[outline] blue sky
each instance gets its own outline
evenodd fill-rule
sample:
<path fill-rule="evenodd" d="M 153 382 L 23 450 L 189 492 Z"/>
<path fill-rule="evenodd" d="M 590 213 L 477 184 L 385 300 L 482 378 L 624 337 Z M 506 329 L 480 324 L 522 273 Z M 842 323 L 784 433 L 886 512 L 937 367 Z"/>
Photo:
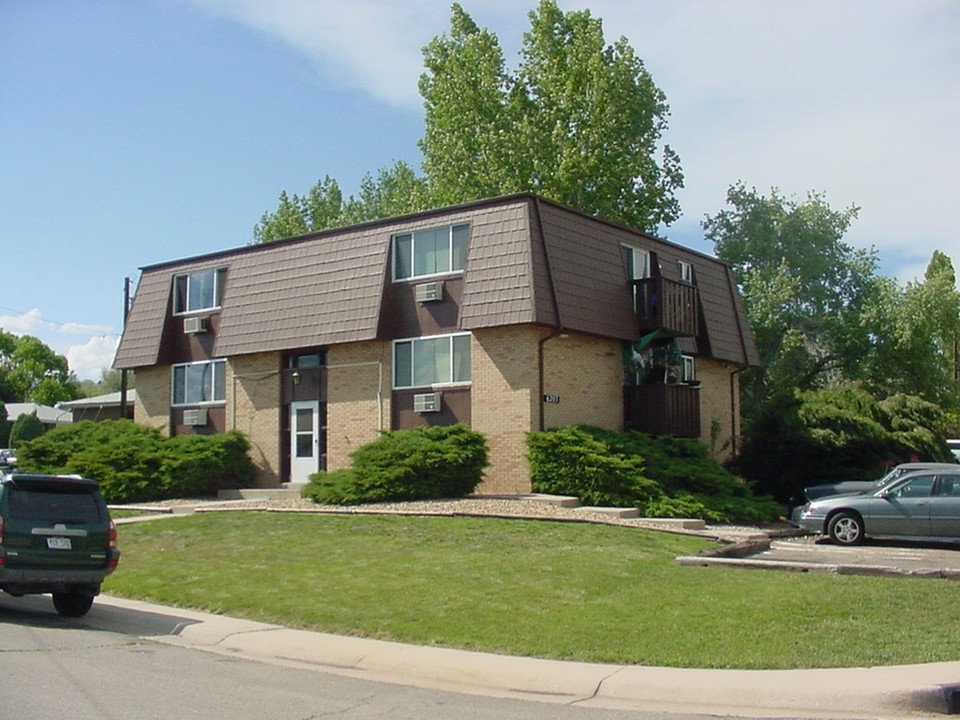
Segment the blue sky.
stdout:
<path fill-rule="evenodd" d="M 101 368 L 110 366 L 121 328 L 124 277 L 136 280 L 140 266 L 245 245 L 263 211 L 273 209 L 280 190 L 303 193 L 325 174 L 336 178 L 346 193 L 356 193 L 361 178 L 401 159 L 419 167 L 423 112 L 417 86 L 425 43 L 448 29 L 450 3 L 445 0 L 95 0 L 0 0 L 0 245 L 5 269 L 0 297 L 0 326 L 7 332 L 35 335 L 64 356 L 80 378 L 99 379 Z M 679 195 L 684 217 L 664 234 L 674 241 L 710 252 L 698 224 L 724 207 L 725 190 L 739 179 L 765 193 L 773 186 L 799 199 L 816 190 L 837 210 L 855 204 L 862 210 L 845 240 L 858 247 L 877 247 L 884 273 L 905 282 L 921 275 L 934 250 L 946 252 L 960 268 L 960 232 L 952 215 L 960 198 L 960 4 L 953 0 L 597 0 L 593 2 L 559 1 L 564 10 L 588 8 L 603 21 L 608 43 L 625 35 L 666 94 L 672 113 L 667 140 L 680 154 L 687 185 Z M 534 0 L 461 0 L 476 22 L 497 34 L 512 69 Z"/>

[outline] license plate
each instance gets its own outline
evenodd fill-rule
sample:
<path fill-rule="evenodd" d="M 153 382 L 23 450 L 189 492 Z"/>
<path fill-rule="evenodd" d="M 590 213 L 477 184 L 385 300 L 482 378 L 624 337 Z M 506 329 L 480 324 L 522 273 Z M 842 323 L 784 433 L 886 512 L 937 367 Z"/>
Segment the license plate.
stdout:
<path fill-rule="evenodd" d="M 47 537 L 47 546 L 49 549 L 60 550 L 70 550 L 72 547 L 70 538 L 64 537 Z"/>

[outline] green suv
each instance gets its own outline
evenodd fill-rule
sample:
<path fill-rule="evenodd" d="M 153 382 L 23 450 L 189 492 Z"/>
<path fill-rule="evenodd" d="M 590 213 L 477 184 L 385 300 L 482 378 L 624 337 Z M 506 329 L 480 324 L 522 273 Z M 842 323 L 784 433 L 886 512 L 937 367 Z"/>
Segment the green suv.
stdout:
<path fill-rule="evenodd" d="M 80 617 L 89 611 L 104 579 L 116 568 L 120 555 L 117 545 L 117 532 L 96 481 L 75 476 L 14 473 L 0 476 L 0 589 L 12 595 L 52 593 L 55 608 L 63 616 Z"/>

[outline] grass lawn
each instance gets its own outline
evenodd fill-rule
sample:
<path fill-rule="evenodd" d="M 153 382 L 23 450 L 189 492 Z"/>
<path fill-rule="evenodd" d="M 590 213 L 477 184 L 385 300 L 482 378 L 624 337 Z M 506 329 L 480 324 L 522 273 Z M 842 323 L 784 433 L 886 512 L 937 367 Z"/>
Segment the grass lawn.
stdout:
<path fill-rule="evenodd" d="M 553 658 L 663 666 L 760 669 L 869 666 L 957 660 L 960 656 L 958 585 L 946 580 L 875 578 L 679 566 L 673 558 L 708 546 L 698 539 L 605 525 L 493 519 L 310 515 L 229 512 L 201 514 L 120 526 L 121 564 L 103 586 L 106 593 L 307 629 L 423 644 Z"/>

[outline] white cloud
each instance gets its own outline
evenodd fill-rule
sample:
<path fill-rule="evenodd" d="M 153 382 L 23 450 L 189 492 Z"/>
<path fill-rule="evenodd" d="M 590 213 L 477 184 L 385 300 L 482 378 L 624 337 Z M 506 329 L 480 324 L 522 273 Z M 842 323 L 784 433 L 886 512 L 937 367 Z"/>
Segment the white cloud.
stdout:
<path fill-rule="evenodd" d="M 67 358 L 69 368 L 82 380 L 87 379 L 100 380 L 102 369 L 111 367 L 119 340 L 111 326 L 86 324 L 73 322 L 59 323 L 45 319 L 42 312 L 38 307 L 27 312 L 14 315 L 0 315 L 0 329 L 18 336 L 28 335 L 37 338 L 56 353 Z M 86 337 L 86 341 L 82 345 L 71 344 L 71 338 Z"/>
<path fill-rule="evenodd" d="M 857 205 L 863 208 L 846 239 L 859 246 L 896 251 L 905 263 L 924 264 L 936 248 L 945 252 L 960 266 L 960 235 L 954 230 L 953 205 L 960 192 L 960 136 L 955 127 L 960 111 L 960 5 L 953 0 L 807 0 L 791 4 L 766 0 L 677 0 L 561 2 L 563 10 L 588 8 L 603 21 L 607 42 L 625 36 L 666 93 L 672 112 L 669 141 L 680 154 L 687 186 L 680 196 L 687 224 L 722 210 L 726 189 L 739 179 L 765 193 L 773 186 L 802 199 L 808 191 L 822 191 L 834 209 Z M 307 55 L 325 79 L 403 109 L 418 107 L 417 80 L 423 69 L 421 48 L 432 37 L 449 30 L 448 0 L 355 0 L 351 3 L 303 0 L 188 0 L 192 5 L 255 28 Z M 510 0 L 482 2 L 462 2 L 477 22 L 497 34 L 504 48 L 517 48 L 535 0 L 523 7 Z"/>
<path fill-rule="evenodd" d="M 109 369 L 112 365 L 119 339 L 113 336 L 102 335 L 95 337 L 91 337 L 84 345 L 72 345 L 66 350 L 66 355 L 70 369 L 75 373 L 80 380 L 101 380 L 102 369 Z"/>
<path fill-rule="evenodd" d="M 34 334 L 40 330 L 44 325 L 41 311 L 37 308 L 25 313 L 14 315 L 0 315 L 0 327 L 5 331 L 15 335 Z"/>

